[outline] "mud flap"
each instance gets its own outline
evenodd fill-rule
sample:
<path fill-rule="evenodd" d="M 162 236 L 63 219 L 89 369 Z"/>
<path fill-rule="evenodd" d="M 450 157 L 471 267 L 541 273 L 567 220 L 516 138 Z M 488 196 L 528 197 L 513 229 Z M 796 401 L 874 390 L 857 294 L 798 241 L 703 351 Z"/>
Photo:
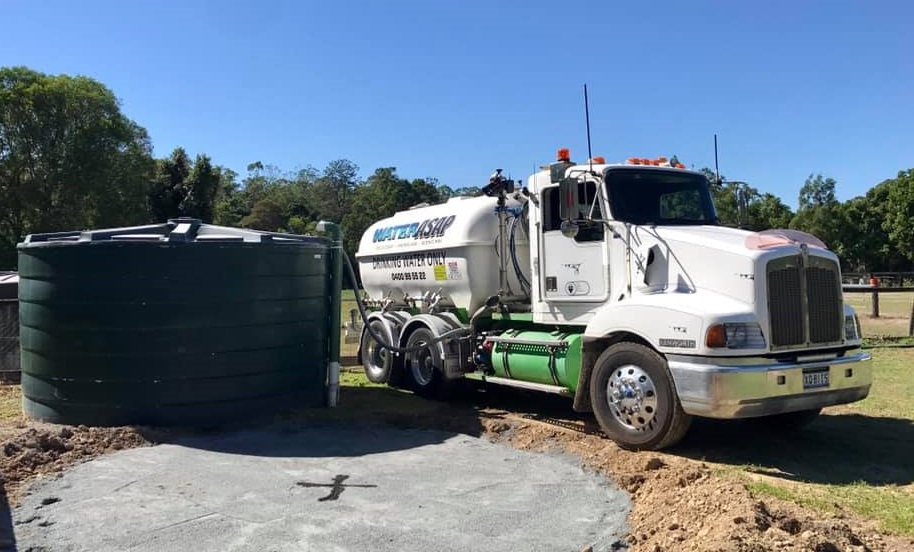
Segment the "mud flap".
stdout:
<path fill-rule="evenodd" d="M 466 360 L 470 354 L 470 338 L 448 339 L 444 344 L 443 372 L 446 379 L 450 380 L 462 378 L 467 370 L 467 364 Z"/>

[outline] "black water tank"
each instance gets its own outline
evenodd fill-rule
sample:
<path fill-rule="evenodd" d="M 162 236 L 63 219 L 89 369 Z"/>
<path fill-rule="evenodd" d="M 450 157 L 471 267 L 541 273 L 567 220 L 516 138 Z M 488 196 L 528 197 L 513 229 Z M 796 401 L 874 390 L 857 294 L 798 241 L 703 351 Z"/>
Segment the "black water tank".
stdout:
<path fill-rule="evenodd" d="M 319 238 L 260 232 L 202 224 L 196 219 L 176 219 L 162 225 L 28 236 L 18 249 L 22 384 L 24 412 L 31 417 L 59 423 L 95 425 L 212 423 L 275 411 L 290 406 L 318 406 L 324 402 L 328 353 L 329 241 Z"/>

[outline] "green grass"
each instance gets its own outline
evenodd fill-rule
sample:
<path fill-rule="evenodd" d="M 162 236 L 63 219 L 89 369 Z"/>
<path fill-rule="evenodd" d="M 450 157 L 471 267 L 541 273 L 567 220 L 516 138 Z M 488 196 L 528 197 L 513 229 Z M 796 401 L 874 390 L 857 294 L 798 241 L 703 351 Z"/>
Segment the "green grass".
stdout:
<path fill-rule="evenodd" d="M 885 487 L 875 488 L 864 482 L 860 482 L 848 485 L 825 485 L 813 488 L 805 485 L 792 488 L 779 484 L 774 484 L 764 481 L 751 480 L 745 483 L 754 496 L 769 496 L 807 506 L 822 512 L 835 513 L 848 508 L 868 518 L 878 520 L 883 529 L 892 533 L 914 535 L 914 499 L 910 491 L 897 487 Z"/>
<path fill-rule="evenodd" d="M 341 325 L 350 320 L 350 311 L 353 309 L 358 309 L 353 290 L 343 290 L 341 300 Z M 341 329 L 340 346 L 340 354 L 343 359 L 354 357 L 357 353 L 358 343 L 345 343 L 345 331 Z M 356 318 L 359 325 L 363 324 L 360 317 L 357 313 Z"/>
<path fill-rule="evenodd" d="M 877 522 L 886 531 L 914 536 L 914 349 L 879 349 L 871 349 L 874 383 L 870 394 L 864 401 L 827 409 L 822 416 L 807 429 L 790 434 L 769 431 L 748 434 L 737 426 L 715 427 L 712 434 L 702 435 L 685 447 L 684 455 L 698 457 L 715 463 L 722 472 L 743 481 L 754 494 L 781 498 L 827 512 L 850 511 Z"/>
<path fill-rule="evenodd" d="M 870 416 L 903 418 L 914 424 L 914 349 L 874 349 L 869 351 L 873 356 L 872 365 L 874 373 L 874 384 L 869 396 L 862 401 L 843 406 L 833 410 L 847 412 L 851 411 Z M 914 466 L 914 454 L 909 460 Z"/>
<path fill-rule="evenodd" d="M 898 487 L 887 487 L 876 489 L 864 482 L 859 482 L 847 485 L 827 485 L 811 490 L 804 486 L 789 487 L 781 484 L 773 484 L 763 480 L 754 480 L 747 483 L 750 492 L 757 496 L 765 495 L 793 502 L 827 512 L 839 512 L 847 504 L 852 504 L 855 511 L 869 518 L 883 518 L 883 524 L 886 529 L 898 533 L 914 534 L 914 513 L 910 492 Z"/>
<path fill-rule="evenodd" d="M 21 415 L 21 393 L 19 385 L 0 385 L 0 422 L 9 422 L 18 419 Z"/>
<path fill-rule="evenodd" d="M 855 309 L 860 319 L 864 336 L 870 338 L 907 336 L 908 332 L 914 293 L 884 293 L 879 295 L 880 318 L 872 318 L 872 293 L 844 293 L 844 301 Z"/>

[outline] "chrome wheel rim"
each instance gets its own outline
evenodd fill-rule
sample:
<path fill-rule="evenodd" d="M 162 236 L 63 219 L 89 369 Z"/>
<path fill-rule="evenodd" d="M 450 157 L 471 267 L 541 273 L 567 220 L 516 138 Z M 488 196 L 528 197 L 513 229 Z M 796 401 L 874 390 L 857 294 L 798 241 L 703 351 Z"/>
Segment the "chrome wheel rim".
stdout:
<path fill-rule="evenodd" d="M 385 368 L 389 352 L 380 346 L 374 339 L 371 339 L 368 347 L 367 356 L 367 364 L 366 369 L 372 377 L 378 378 L 383 376 L 386 370 Z"/>
<path fill-rule="evenodd" d="M 412 375 L 414 380 L 419 386 L 424 387 L 431 384 L 434 374 L 434 365 L 431 349 L 427 347 L 413 354 L 410 361 Z M 424 340 L 414 344 L 418 346 L 425 345 Z"/>
<path fill-rule="evenodd" d="M 640 367 L 636 365 L 625 365 L 615 369 L 607 384 L 607 394 L 610 410 L 617 421 L 623 426 L 631 430 L 641 432 L 653 429 L 656 416 L 658 400 L 656 388 L 650 376 Z"/>

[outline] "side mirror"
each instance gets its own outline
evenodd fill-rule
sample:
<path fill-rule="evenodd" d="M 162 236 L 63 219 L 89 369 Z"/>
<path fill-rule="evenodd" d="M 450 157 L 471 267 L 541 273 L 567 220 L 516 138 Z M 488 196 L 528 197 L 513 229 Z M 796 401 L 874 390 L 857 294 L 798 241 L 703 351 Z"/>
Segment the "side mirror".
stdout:
<path fill-rule="evenodd" d="M 572 239 L 576 237 L 580 229 L 578 222 L 571 220 L 563 220 L 560 225 L 560 231 L 563 236 L 567 238 Z"/>
<path fill-rule="evenodd" d="M 578 181 L 573 178 L 563 178 L 559 184 L 559 214 L 562 221 L 574 220 L 578 218 L 578 214 L 576 210 L 577 206 L 577 191 Z"/>

